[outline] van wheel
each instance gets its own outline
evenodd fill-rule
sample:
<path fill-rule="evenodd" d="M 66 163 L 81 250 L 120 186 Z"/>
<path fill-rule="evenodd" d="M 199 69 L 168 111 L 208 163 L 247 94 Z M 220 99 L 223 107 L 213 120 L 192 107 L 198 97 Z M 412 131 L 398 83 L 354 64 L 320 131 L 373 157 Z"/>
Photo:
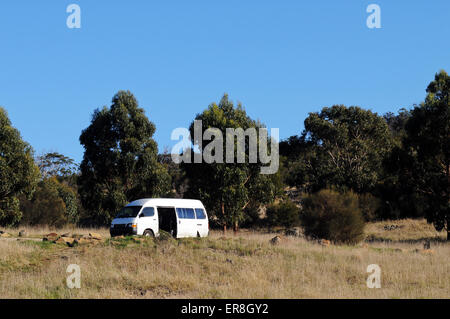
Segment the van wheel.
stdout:
<path fill-rule="evenodd" d="M 148 229 L 144 231 L 143 236 L 146 237 L 155 237 L 153 231 Z"/>

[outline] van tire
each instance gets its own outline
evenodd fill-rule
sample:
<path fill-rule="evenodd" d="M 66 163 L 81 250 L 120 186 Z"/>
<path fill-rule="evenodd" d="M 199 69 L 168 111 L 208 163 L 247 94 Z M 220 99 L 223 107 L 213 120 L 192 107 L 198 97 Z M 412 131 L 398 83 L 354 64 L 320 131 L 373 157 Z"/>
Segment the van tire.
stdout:
<path fill-rule="evenodd" d="M 148 229 L 144 231 L 143 236 L 146 237 L 152 237 L 154 238 L 155 236 L 152 230 Z"/>

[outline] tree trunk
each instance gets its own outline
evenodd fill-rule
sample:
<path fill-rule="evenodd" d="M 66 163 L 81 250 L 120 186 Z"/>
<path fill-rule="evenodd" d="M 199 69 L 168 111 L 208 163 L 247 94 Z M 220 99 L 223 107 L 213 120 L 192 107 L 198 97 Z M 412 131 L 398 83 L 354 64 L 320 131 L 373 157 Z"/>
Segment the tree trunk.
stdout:
<path fill-rule="evenodd" d="M 239 231 L 239 228 L 238 223 L 239 222 L 235 221 L 233 226 L 233 230 L 235 234 Z"/>
<path fill-rule="evenodd" d="M 224 220 L 223 229 L 223 234 L 226 235 L 227 228 L 226 226 L 225 211 L 224 204 L 222 201 L 221 206 L 222 215 Z"/>

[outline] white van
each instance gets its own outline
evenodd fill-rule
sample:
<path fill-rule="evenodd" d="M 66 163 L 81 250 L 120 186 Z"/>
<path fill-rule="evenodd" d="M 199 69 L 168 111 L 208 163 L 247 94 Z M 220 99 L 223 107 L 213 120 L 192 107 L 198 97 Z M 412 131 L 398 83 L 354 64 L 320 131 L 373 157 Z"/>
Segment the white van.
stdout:
<path fill-rule="evenodd" d="M 126 206 L 116 215 L 111 224 L 110 233 L 112 237 L 120 235 L 130 235 L 159 236 L 160 230 L 164 230 L 176 238 L 191 237 L 204 237 L 208 236 L 209 230 L 208 216 L 203 205 L 200 200 L 182 199 L 171 199 L 155 198 L 153 199 L 140 199 L 132 202 Z"/>

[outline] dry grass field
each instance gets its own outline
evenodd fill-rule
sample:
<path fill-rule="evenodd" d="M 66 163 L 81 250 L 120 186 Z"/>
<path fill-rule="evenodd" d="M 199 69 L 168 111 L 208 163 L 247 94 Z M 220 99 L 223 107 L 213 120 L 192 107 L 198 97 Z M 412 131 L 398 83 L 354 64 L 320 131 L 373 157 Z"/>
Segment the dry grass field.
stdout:
<path fill-rule="evenodd" d="M 67 245 L 41 241 L 42 235 L 55 230 L 39 228 L 27 228 L 27 238 L 17 239 L 18 228 L 5 230 L 13 237 L 0 239 L 0 298 L 450 298 L 450 244 L 444 241 L 445 234 L 437 232 L 423 221 L 406 220 L 368 224 L 366 229 L 367 241 L 355 246 L 332 245 L 326 246 L 298 237 L 283 237 L 279 245 L 273 245 L 269 242 L 276 234 L 271 233 L 243 231 L 234 236 L 231 232 L 225 238 L 221 232 L 212 232 L 208 238 L 175 240 L 144 239 L 140 242 L 129 238 L 111 240 L 107 229 L 94 230 L 105 238 L 96 244 L 79 245 L 72 248 Z M 381 289 L 370 289 L 366 287 L 367 267 L 371 264 L 378 264 L 381 268 Z M 66 283 L 68 264 L 78 264 L 81 270 L 81 289 L 68 289 Z M 88 234 L 92 229 L 62 229 L 56 233 L 70 232 L 80 234 Z M 431 250 L 423 252 L 423 241 L 431 238 Z"/>

